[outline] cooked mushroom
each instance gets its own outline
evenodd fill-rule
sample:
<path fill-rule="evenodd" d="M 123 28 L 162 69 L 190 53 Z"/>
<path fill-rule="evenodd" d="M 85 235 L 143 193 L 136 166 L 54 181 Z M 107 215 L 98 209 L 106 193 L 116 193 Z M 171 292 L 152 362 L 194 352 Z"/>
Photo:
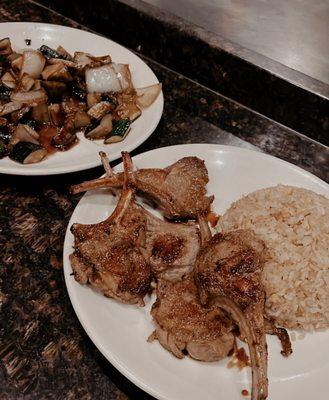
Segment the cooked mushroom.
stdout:
<path fill-rule="evenodd" d="M 38 90 L 42 89 L 41 80 L 35 80 L 33 88 L 33 90 Z"/>
<path fill-rule="evenodd" d="M 73 60 L 73 58 L 69 52 L 64 48 L 62 46 L 58 46 L 56 50 L 56 52 L 66 60 Z"/>
<path fill-rule="evenodd" d="M 42 89 L 38 90 L 32 90 L 28 92 L 18 91 L 12 93 L 11 96 L 11 100 L 18 103 L 25 104 L 32 106 L 36 106 L 40 104 L 48 102 L 47 101 L 47 96 L 46 92 Z"/>
<path fill-rule="evenodd" d="M 74 122 L 75 128 L 79 129 L 80 128 L 88 126 L 91 122 L 91 118 L 90 117 L 86 112 L 82 111 L 78 111 L 75 115 Z"/>
<path fill-rule="evenodd" d="M 28 142 L 36 144 L 39 144 L 38 139 L 39 136 L 37 132 L 32 128 L 26 124 L 18 124 L 18 125 L 12 136 L 10 141 L 11 145 L 14 145 L 19 142 Z"/>
<path fill-rule="evenodd" d="M 49 58 L 48 61 L 48 63 L 53 65 L 54 64 L 58 64 L 60 63 L 66 65 L 68 67 L 73 68 L 77 68 L 77 66 L 75 62 L 70 60 L 63 59 L 57 58 Z"/>
<path fill-rule="evenodd" d="M 111 57 L 109 55 L 97 57 L 95 57 L 88 53 L 80 52 L 76 52 L 75 51 L 73 60 L 78 68 L 83 70 L 87 66 L 91 68 L 100 66 L 111 63 L 112 61 Z"/>
<path fill-rule="evenodd" d="M 0 107 L 0 116 L 6 115 L 12 113 L 12 112 L 20 109 L 21 107 L 22 109 L 22 104 L 14 101 L 5 104 L 1 106 Z"/>
<path fill-rule="evenodd" d="M 52 104 L 48 106 L 48 110 L 51 124 L 58 127 L 63 125 L 65 118 L 64 114 L 61 108 L 60 104 Z"/>
<path fill-rule="evenodd" d="M 15 111 L 10 114 L 11 121 L 16 124 L 22 119 L 22 117 L 28 113 L 30 109 L 30 107 L 26 106 L 24 107 L 23 107 L 19 110 Z"/>
<path fill-rule="evenodd" d="M 123 101 L 122 103 L 119 99 L 119 104 L 117 108 L 116 109 L 115 113 L 120 119 L 124 119 L 128 118 L 132 122 L 138 118 L 141 114 L 141 111 L 136 104 L 135 105 L 134 98 L 131 96 L 126 96 L 128 97 L 128 101 Z"/>
<path fill-rule="evenodd" d="M 86 102 L 86 98 L 87 98 L 85 89 L 83 83 L 79 82 L 78 82 L 71 85 L 70 86 L 70 94 L 73 98 L 83 102 Z"/>
<path fill-rule="evenodd" d="M 87 96 L 87 106 L 90 108 L 101 101 L 101 93 L 93 92 L 95 93 L 88 93 Z"/>
<path fill-rule="evenodd" d="M 11 65 L 14 70 L 19 71 L 21 70 L 23 62 L 23 57 L 24 56 L 20 55 L 19 56 L 14 58 L 11 62 Z"/>
<path fill-rule="evenodd" d="M 109 103 L 105 101 L 102 101 L 92 106 L 88 111 L 88 115 L 96 119 L 100 119 L 103 117 L 113 109 L 112 105 Z"/>
<path fill-rule="evenodd" d="M 13 51 L 11 47 L 11 43 L 9 38 L 5 38 L 1 40 L 0 41 L 0 55 L 8 55 L 12 53 Z"/>
<path fill-rule="evenodd" d="M 112 121 L 112 116 L 109 114 L 104 116 L 100 122 L 100 124 L 90 131 L 84 134 L 89 139 L 95 140 L 105 138 L 107 134 L 109 134 L 112 130 L 113 126 Z"/>
<path fill-rule="evenodd" d="M 82 69 L 86 67 L 87 65 L 91 64 L 92 61 L 89 54 L 88 53 L 80 52 L 75 52 L 74 55 L 73 60 L 77 66 L 78 68 Z"/>
<path fill-rule="evenodd" d="M 9 71 L 8 71 L 2 76 L 1 80 L 3 84 L 7 86 L 7 87 L 11 89 L 15 89 L 16 87 L 16 78 L 14 75 L 14 74 Z"/>
<path fill-rule="evenodd" d="M 26 74 L 24 74 L 21 79 L 17 88 L 18 91 L 27 91 L 31 90 L 34 85 L 35 81 L 32 77 Z"/>
<path fill-rule="evenodd" d="M 43 70 L 41 75 L 44 80 L 58 80 L 66 82 L 72 81 L 72 76 L 68 70 L 67 66 L 62 63 L 56 63 L 58 64 L 49 65 Z"/>
<path fill-rule="evenodd" d="M 42 123 L 47 123 L 49 122 L 49 118 L 48 107 L 46 103 L 35 106 L 35 107 L 32 108 L 32 116 L 34 120 L 39 122 Z"/>
<path fill-rule="evenodd" d="M 77 140 L 76 133 L 68 130 L 67 130 L 64 125 L 59 131 L 53 138 L 52 141 L 52 145 L 60 150 L 65 150 L 70 147 L 71 147 L 73 143 Z"/>
<path fill-rule="evenodd" d="M 47 94 L 53 99 L 60 99 L 67 91 L 67 87 L 66 83 L 62 82 L 54 81 L 41 81 L 41 83 L 42 87 L 46 90 Z"/>

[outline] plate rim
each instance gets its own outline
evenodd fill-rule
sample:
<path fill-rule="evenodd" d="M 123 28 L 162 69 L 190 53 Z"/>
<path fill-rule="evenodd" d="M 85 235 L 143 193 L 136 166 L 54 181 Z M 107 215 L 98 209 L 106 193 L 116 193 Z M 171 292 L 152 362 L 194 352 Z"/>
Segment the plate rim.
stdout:
<path fill-rule="evenodd" d="M 103 347 L 102 343 L 98 340 L 97 336 L 91 332 L 87 323 L 85 323 L 83 314 L 78 307 L 78 299 L 73 291 L 70 291 L 69 286 L 70 270 L 71 266 L 68 253 L 70 244 L 68 239 L 76 210 L 86 194 L 84 194 L 79 201 L 74 209 L 69 221 L 66 229 L 63 247 L 63 271 L 65 283 L 68 295 L 75 313 L 81 325 L 93 343 L 105 358 L 121 373 L 138 387 L 159 400 L 170 400 L 168 397 L 158 392 L 142 380 L 137 377 L 124 366 L 118 359 L 113 356 L 108 354 Z M 191 148 L 192 155 L 193 149 L 207 151 L 226 150 L 238 153 L 244 153 L 255 154 L 264 159 L 269 158 L 280 164 L 286 165 L 311 178 L 315 182 L 321 185 L 328 193 L 327 197 L 329 200 L 329 184 L 324 181 L 313 174 L 298 166 L 289 162 L 261 151 L 254 150 L 236 146 L 220 144 L 192 143 L 194 144 L 181 144 L 161 147 L 138 154 L 131 159 L 137 163 L 139 159 L 146 156 L 150 153 L 171 149 L 180 148 Z M 121 170 L 122 162 L 114 168 Z"/>
<path fill-rule="evenodd" d="M 72 168 L 62 167 L 58 167 L 52 171 L 42 168 L 32 170 L 32 169 L 13 170 L 13 167 L 5 167 L 0 165 L 0 174 L 3 174 L 17 176 L 48 176 L 59 175 L 87 170 L 101 165 L 100 159 L 95 160 L 87 163 L 79 164 Z M 79 32 L 83 32 L 90 35 L 99 37 L 114 44 L 125 51 L 129 52 L 139 59 L 143 63 L 145 68 L 151 72 L 157 82 L 159 83 L 158 77 L 142 58 L 132 50 L 101 34 L 96 33 L 92 31 L 76 28 L 64 25 L 38 22 L 11 21 L 13 22 L 1 22 L 0 27 L 8 25 L 13 26 L 18 25 L 22 26 L 51 27 L 57 29 Z M 130 152 L 136 149 L 150 137 L 157 127 L 162 117 L 164 108 L 164 98 L 163 91 L 162 89 L 156 101 L 159 101 L 159 112 L 155 117 L 152 124 L 149 124 L 148 134 L 141 139 L 136 140 L 133 144 L 127 146 L 127 147 L 112 154 L 108 154 L 110 161 L 114 161 L 120 158 L 122 150 Z"/>

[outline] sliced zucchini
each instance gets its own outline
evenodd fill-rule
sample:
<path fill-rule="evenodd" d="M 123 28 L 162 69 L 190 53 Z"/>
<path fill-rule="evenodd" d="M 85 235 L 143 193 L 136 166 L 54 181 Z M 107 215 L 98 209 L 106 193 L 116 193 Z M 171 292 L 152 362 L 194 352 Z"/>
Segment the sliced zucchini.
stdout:
<path fill-rule="evenodd" d="M 113 130 L 112 117 L 109 113 L 103 117 L 98 126 L 95 126 L 95 121 L 87 127 L 85 134 L 86 137 L 93 140 L 102 139 L 106 138 L 109 133 Z"/>
<path fill-rule="evenodd" d="M 53 49 L 46 45 L 42 45 L 39 49 L 40 52 L 47 58 L 55 58 L 64 59 L 65 57 L 59 52 Z"/>
<path fill-rule="evenodd" d="M 4 144 L 8 144 L 11 138 L 11 134 L 7 128 L 6 126 L 0 126 L 0 141 Z"/>
<path fill-rule="evenodd" d="M 113 143 L 121 141 L 125 138 L 128 133 L 130 129 L 131 122 L 129 118 L 126 118 L 121 120 L 113 122 L 113 128 L 111 132 L 109 134 L 104 141 L 105 144 Z"/>
<path fill-rule="evenodd" d="M 33 153 L 38 150 L 41 150 L 42 148 L 41 146 L 30 142 L 25 142 L 21 141 L 14 145 L 10 153 L 10 158 L 20 163 L 24 163 L 25 159 Z"/>
<path fill-rule="evenodd" d="M 5 85 L 4 84 L 0 84 L 0 99 L 6 101 L 10 101 L 11 91 L 11 89 Z"/>
<path fill-rule="evenodd" d="M 7 147 L 0 139 L 0 159 L 8 155 L 8 152 Z"/>

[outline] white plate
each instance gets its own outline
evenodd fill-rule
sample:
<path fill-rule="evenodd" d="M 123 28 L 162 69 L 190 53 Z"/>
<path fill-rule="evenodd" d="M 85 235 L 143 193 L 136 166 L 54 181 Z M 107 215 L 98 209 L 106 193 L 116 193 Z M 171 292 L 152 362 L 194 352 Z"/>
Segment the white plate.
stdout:
<path fill-rule="evenodd" d="M 115 62 L 129 64 L 132 75 L 134 87 L 144 87 L 159 82 L 150 68 L 136 55 L 122 46 L 104 37 L 84 31 L 62 26 L 48 24 L 19 22 L 17 23 L 0 23 L 0 38 L 9 37 L 15 50 L 27 48 L 25 39 L 31 39 L 31 48 L 35 49 L 45 44 L 53 48 L 61 45 L 70 52 L 79 51 L 89 52 L 95 56 L 109 54 Z M 108 155 L 110 160 L 114 160 L 120 157 L 122 150 L 131 151 L 137 147 L 147 139 L 155 129 L 161 117 L 163 109 L 163 94 L 161 93 L 153 104 L 142 112 L 142 116 L 132 123 L 131 131 L 122 142 L 106 145 L 100 142 L 92 142 L 79 133 L 80 142 L 67 152 L 58 152 L 37 164 L 24 165 L 14 162 L 7 157 L 0 160 L 0 173 L 23 175 L 43 175 L 58 174 L 88 169 L 100 165 L 99 151 L 105 151 Z"/>
<path fill-rule="evenodd" d="M 69 260 L 69 255 L 72 251 L 73 237 L 68 228 L 75 222 L 86 223 L 95 223 L 105 219 L 113 210 L 117 200 L 103 190 L 89 192 L 84 196 L 74 211 L 67 230 L 64 247 L 64 269 L 67 288 L 75 311 L 82 325 L 94 343 L 107 359 L 120 371 L 137 385 L 157 398 L 172 400 L 240 400 L 244 398 L 241 394 L 242 389 L 250 390 L 249 368 L 240 372 L 226 368 L 228 359 L 214 363 L 201 363 L 188 358 L 180 361 L 161 347 L 157 341 L 150 344 L 145 341 L 153 329 L 149 313 L 151 301 L 143 308 L 125 305 L 106 298 L 89 287 L 78 284 L 70 274 L 72 271 Z M 133 159 L 135 167 L 164 167 L 184 156 L 195 155 L 206 161 L 210 179 L 207 192 L 215 195 L 213 209 L 220 213 L 224 212 L 231 203 L 246 194 L 258 189 L 275 185 L 280 183 L 299 186 L 329 196 L 329 185 L 307 172 L 282 160 L 261 153 L 229 146 L 213 145 L 183 145 L 157 149 L 137 156 Z M 268 335 L 269 353 L 269 398 L 274 400 L 291 399 L 308 400 L 312 398 L 323 399 L 327 398 L 329 369 L 329 331 L 309 334 L 303 339 L 293 343 L 294 354 L 287 359 L 282 357 L 277 339 Z"/>

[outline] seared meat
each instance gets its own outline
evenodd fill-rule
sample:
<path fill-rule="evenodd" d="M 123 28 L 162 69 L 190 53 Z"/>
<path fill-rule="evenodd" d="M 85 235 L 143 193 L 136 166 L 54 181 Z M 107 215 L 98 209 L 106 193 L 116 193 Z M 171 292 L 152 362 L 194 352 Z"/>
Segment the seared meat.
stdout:
<path fill-rule="evenodd" d="M 140 212 L 145 214 L 146 220 L 146 228 L 145 242 L 141 245 L 143 248 L 143 254 L 150 263 L 152 270 L 156 276 L 165 278 L 171 280 L 178 280 L 184 275 L 190 272 L 194 266 L 195 260 L 200 247 L 199 229 L 196 224 L 192 222 L 178 224 L 161 220 L 145 210 L 144 208 L 140 207 Z M 113 176 L 113 172 L 109 164 L 108 156 L 103 152 L 99 152 L 107 177 Z"/>
<path fill-rule="evenodd" d="M 198 214 L 208 212 L 214 196 L 206 197 L 206 185 L 208 182 L 208 173 L 203 161 L 196 157 L 186 157 L 163 169 L 142 169 L 134 172 L 136 186 L 139 191 L 156 202 L 163 211 L 166 217 L 171 218 L 196 218 Z M 72 187 L 72 192 L 74 194 L 96 188 L 113 187 L 122 187 L 124 179 L 124 175 L 120 172 L 110 177 L 106 177 L 83 183 Z"/>
<path fill-rule="evenodd" d="M 207 304 L 220 307 L 229 314 L 239 327 L 241 337 L 247 341 L 249 347 L 252 369 L 252 399 L 256 400 L 266 399 L 268 394 L 267 363 L 267 348 L 263 314 L 264 310 L 265 294 L 261 281 L 263 266 L 261 255 L 264 249 L 264 243 L 256 237 L 252 231 L 244 230 L 239 230 L 222 234 L 217 234 L 203 245 L 197 258 L 195 272 L 195 276 L 202 304 Z M 200 225 L 201 233 L 204 234 L 204 226 Z"/>
<path fill-rule="evenodd" d="M 217 361 L 227 356 L 233 347 L 234 341 L 234 337 L 231 332 L 232 328 L 232 324 L 228 318 L 217 308 L 211 307 L 207 309 L 202 307 L 197 298 L 197 290 L 192 276 L 188 276 L 181 280 L 176 282 L 172 282 L 162 279 L 158 280 L 157 293 L 157 299 L 152 308 L 151 313 L 155 323 L 156 329 L 154 335 L 163 347 L 174 354 L 177 358 L 183 358 L 185 354 L 189 354 L 192 358 L 203 361 Z"/>
<path fill-rule="evenodd" d="M 150 265 L 141 252 L 140 245 L 145 239 L 145 232 L 146 218 L 140 207 L 134 203 L 134 186 L 130 184 L 131 178 L 131 165 L 129 156 L 126 152 L 123 156 L 125 167 L 125 183 L 117 207 L 109 218 L 101 223 L 90 225 L 74 224 L 71 229 L 75 239 L 74 252 L 71 256 L 71 264 L 77 281 L 83 284 L 88 282 L 101 291 L 105 295 L 126 303 L 142 303 L 145 295 L 149 290 L 151 279 L 151 270 Z"/>
<path fill-rule="evenodd" d="M 148 212 L 144 210 L 146 217 L 146 232 L 145 249 L 144 254 L 149 261 L 153 272 L 156 276 L 165 278 L 173 281 L 178 280 L 184 275 L 191 272 L 194 266 L 195 260 L 200 247 L 200 243 L 199 230 L 196 224 L 192 222 L 186 223 L 174 223 L 161 220 Z"/>
<path fill-rule="evenodd" d="M 117 206 L 112 215 L 101 223 L 90 225 L 74 224 L 71 229 L 75 239 L 74 252 L 71 256 L 71 263 L 76 280 L 82 284 L 89 283 L 108 296 L 127 303 L 142 303 L 143 296 L 149 291 L 153 274 L 173 280 L 177 280 L 192 270 L 200 245 L 199 232 L 196 224 L 191 222 L 183 224 L 170 223 L 157 218 L 135 202 L 134 188 L 135 184 L 131 161 L 128 154 L 124 152 L 123 156 L 125 167 L 125 183 Z M 107 172 L 107 176 L 111 176 L 112 172 L 107 165 L 107 157 L 101 153 L 103 163 Z"/>
<path fill-rule="evenodd" d="M 276 327 L 273 320 L 268 317 L 265 317 L 265 332 L 268 334 L 277 336 L 281 343 L 282 348 L 281 353 L 284 357 L 287 357 L 292 354 L 292 347 L 289 335 L 286 329 Z"/>

